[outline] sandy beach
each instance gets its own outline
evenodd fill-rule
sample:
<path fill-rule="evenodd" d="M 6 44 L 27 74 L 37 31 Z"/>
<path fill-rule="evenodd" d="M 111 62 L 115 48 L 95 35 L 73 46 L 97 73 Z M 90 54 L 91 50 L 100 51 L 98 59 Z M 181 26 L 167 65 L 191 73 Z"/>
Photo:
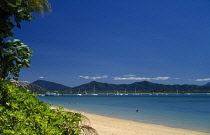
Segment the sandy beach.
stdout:
<path fill-rule="evenodd" d="M 92 127 L 97 130 L 98 134 L 101 135 L 210 135 L 210 133 L 205 133 L 197 131 L 193 131 L 184 129 L 173 128 L 159 125 L 157 125 L 142 123 L 126 120 L 115 118 L 108 117 L 92 114 L 87 113 L 83 112 L 78 112 L 80 113 L 87 117 L 88 117 L 91 123 L 91 127 Z M 72 111 L 73 110 L 69 110 L 65 109 L 68 111 Z"/>

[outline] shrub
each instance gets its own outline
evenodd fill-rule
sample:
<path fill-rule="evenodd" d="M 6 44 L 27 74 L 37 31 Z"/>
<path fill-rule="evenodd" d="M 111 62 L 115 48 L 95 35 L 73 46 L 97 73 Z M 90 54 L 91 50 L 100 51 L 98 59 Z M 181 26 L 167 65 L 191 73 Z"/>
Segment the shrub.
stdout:
<path fill-rule="evenodd" d="M 8 81 L 4 81 L 0 80 L 0 134 L 9 135 L 13 134 L 17 135 L 21 134 L 22 135 L 77 135 L 82 132 L 79 124 L 82 119 L 82 115 L 78 113 L 72 113 L 64 111 L 63 107 L 59 107 L 52 111 L 50 104 L 43 103 L 42 101 L 39 101 L 35 94 L 32 94 L 31 91 L 27 90 L 20 86 L 16 86 L 12 84 L 12 83 Z"/>

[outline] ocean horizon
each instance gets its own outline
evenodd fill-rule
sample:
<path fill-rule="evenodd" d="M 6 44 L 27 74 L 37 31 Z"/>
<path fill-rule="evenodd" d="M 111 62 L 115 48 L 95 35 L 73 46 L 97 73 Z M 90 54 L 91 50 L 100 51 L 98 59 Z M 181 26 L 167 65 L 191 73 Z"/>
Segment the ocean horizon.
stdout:
<path fill-rule="evenodd" d="M 151 95 L 147 94 L 141 95 L 114 95 L 99 95 L 95 96 L 91 95 L 85 95 L 79 96 L 75 95 L 51 96 L 37 97 L 45 103 L 49 103 L 53 106 L 62 106 L 67 109 L 90 113 L 109 117 L 113 117 L 123 119 L 139 122 L 165 126 L 177 128 L 187 129 L 204 132 L 210 132 L 210 100 L 210 96 L 206 94 L 192 94 L 188 95 L 184 94 L 175 95 L 177 94 L 159 95 Z"/>

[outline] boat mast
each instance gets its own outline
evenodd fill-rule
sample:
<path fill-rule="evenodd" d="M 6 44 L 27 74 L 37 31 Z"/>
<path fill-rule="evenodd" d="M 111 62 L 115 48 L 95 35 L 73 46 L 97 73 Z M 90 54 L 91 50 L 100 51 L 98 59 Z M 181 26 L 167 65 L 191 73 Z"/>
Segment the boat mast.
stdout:
<path fill-rule="evenodd" d="M 93 94 L 95 94 L 95 86 L 94 84 Z"/>

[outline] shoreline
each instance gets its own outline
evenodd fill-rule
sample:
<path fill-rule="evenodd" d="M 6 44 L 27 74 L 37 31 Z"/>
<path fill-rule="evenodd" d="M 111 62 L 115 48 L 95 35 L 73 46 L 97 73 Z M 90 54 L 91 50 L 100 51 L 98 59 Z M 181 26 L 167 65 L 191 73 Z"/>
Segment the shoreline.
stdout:
<path fill-rule="evenodd" d="M 161 125 L 150 124 L 138 122 L 122 119 L 104 116 L 77 111 L 64 108 L 64 110 L 72 112 L 80 113 L 85 116 L 90 120 L 90 126 L 94 128 L 99 134 L 100 135 L 210 135 L 210 133 L 203 132 L 185 129 L 178 128 L 174 128 Z M 57 108 L 54 106 L 52 106 L 52 108 Z"/>
<path fill-rule="evenodd" d="M 152 94 L 153 95 L 159 94 L 160 95 L 177 95 L 177 93 L 158 93 L 160 92 L 154 93 L 136 93 L 130 92 L 132 93 L 126 93 L 129 95 L 140 95 L 138 96 L 143 95 L 148 95 Z M 189 94 L 196 95 L 210 95 L 210 93 L 178 93 L 178 95 L 191 95 Z M 75 96 L 79 93 L 75 93 L 73 94 L 60 94 L 60 96 L 62 95 L 66 96 L 64 95 L 70 95 Z M 89 94 L 80 94 L 84 96 L 87 95 L 92 95 L 92 93 L 87 93 Z M 100 95 L 107 95 L 107 93 L 97 93 Z M 108 93 L 108 95 L 116 95 L 116 93 Z M 124 96 L 124 93 L 120 93 L 123 94 Z M 37 93 L 40 94 L 42 93 Z"/>

